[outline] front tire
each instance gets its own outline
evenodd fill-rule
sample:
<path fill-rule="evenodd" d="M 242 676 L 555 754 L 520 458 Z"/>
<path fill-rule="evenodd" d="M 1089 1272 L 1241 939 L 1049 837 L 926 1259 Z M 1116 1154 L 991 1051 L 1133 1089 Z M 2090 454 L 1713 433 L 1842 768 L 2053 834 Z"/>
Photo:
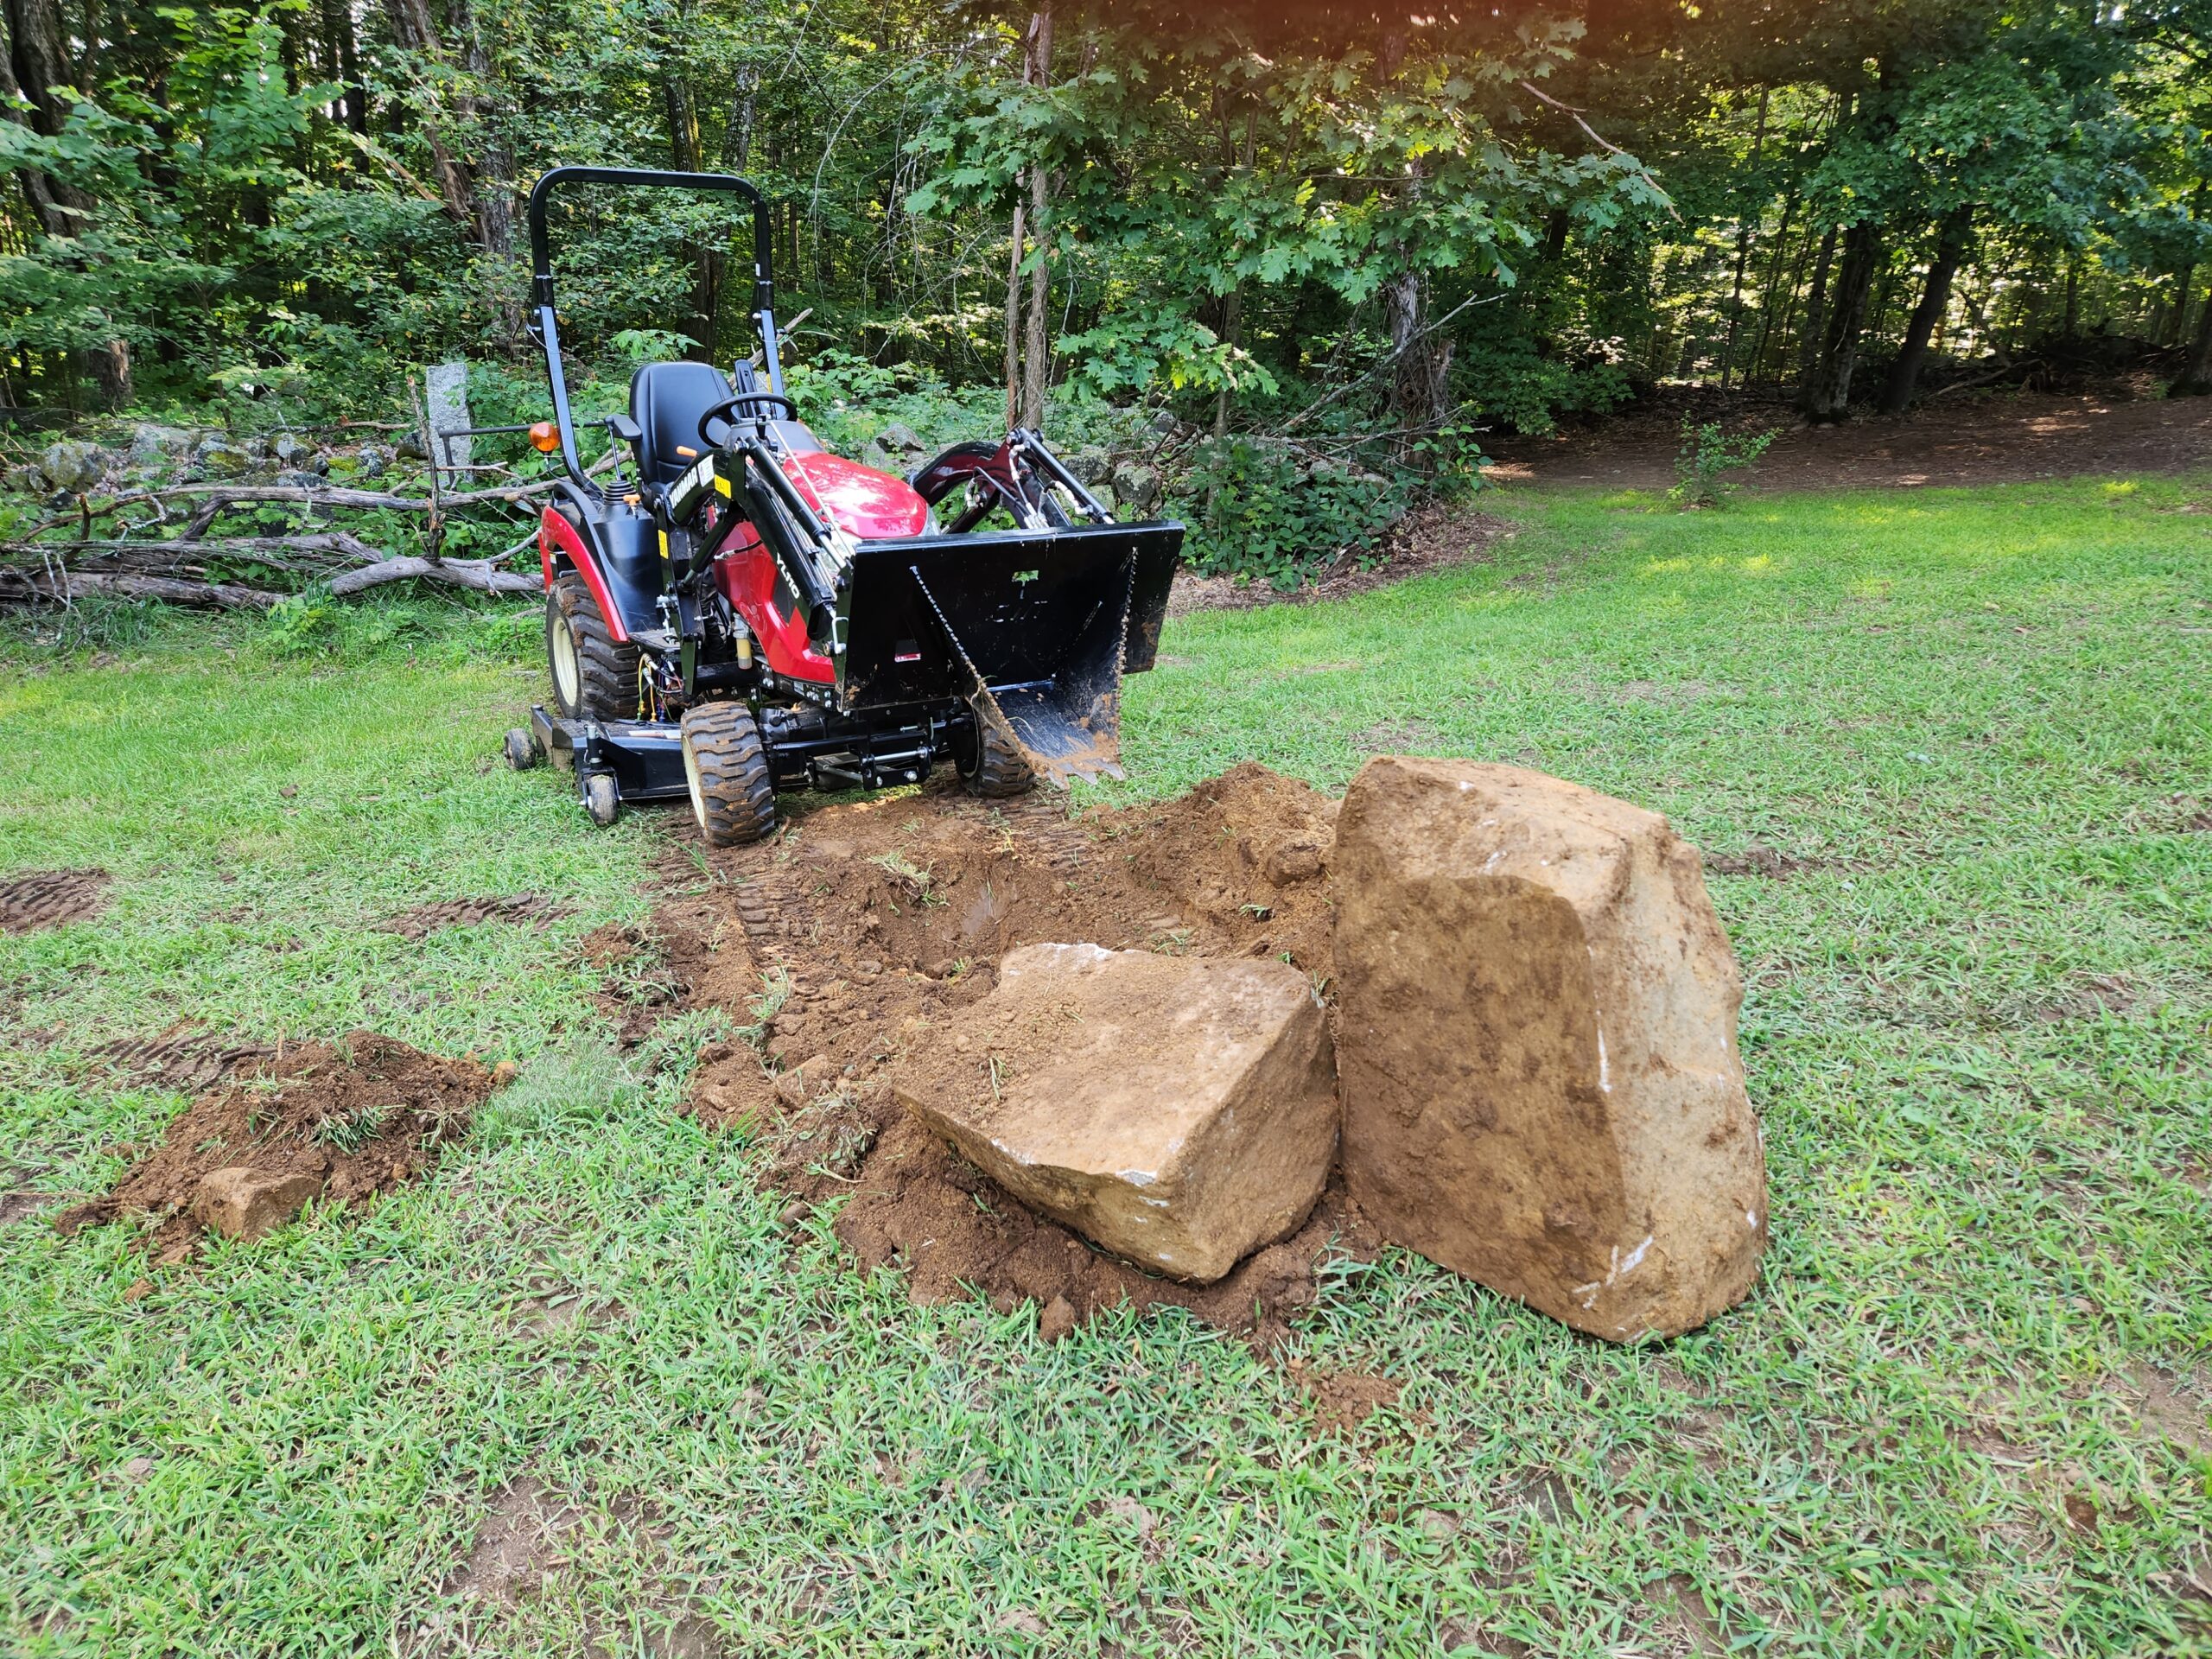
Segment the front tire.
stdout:
<path fill-rule="evenodd" d="M 1027 793 L 1034 787 L 1035 776 L 1010 739 L 998 727 L 978 713 L 975 721 L 976 741 L 973 751 L 967 756 L 956 755 L 956 766 L 969 793 L 985 798 L 1007 798 Z"/>
<path fill-rule="evenodd" d="M 567 570 L 556 577 L 546 600 L 545 635 L 554 706 L 563 718 L 601 721 L 635 718 L 639 709 L 639 652 L 634 645 L 616 643 L 589 588 L 577 573 Z"/>
<path fill-rule="evenodd" d="M 727 847 L 758 842 L 774 831 L 776 822 L 772 782 L 766 749 L 750 709 L 742 702 L 723 702 L 700 705 L 685 712 L 681 721 L 681 745 L 692 808 L 704 839 L 710 846 Z"/>

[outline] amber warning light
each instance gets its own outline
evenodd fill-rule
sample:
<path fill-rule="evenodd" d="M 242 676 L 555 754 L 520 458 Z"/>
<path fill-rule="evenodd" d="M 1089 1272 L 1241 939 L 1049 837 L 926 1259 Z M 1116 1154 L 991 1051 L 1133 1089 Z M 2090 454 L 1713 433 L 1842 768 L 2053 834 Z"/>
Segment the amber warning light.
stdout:
<path fill-rule="evenodd" d="M 555 424 L 550 422 L 541 422 L 531 425 L 528 434 L 530 442 L 534 448 L 542 453 L 551 454 L 559 448 L 559 436 Z"/>

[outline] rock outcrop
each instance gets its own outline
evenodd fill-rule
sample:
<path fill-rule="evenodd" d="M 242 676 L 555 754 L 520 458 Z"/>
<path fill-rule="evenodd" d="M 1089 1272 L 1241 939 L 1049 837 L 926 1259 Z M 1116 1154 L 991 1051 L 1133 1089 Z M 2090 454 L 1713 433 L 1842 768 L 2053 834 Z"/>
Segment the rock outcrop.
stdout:
<path fill-rule="evenodd" d="M 1764 1156 L 1735 1038 L 1741 978 L 1704 887 L 1699 855 L 1658 814 L 1535 772 L 1502 766 L 1382 756 L 1364 767 L 1347 793 L 1331 856 L 1345 1173 L 1351 1195 L 1386 1236 L 1584 1331 L 1616 1341 L 1690 1330 L 1740 1299 L 1751 1284 L 1767 1233 Z"/>
<path fill-rule="evenodd" d="M 916 1045 L 895 1081 L 902 1103 L 1015 1197 L 1117 1255 L 1181 1280 L 1204 1283 L 1221 1278 L 1245 1255 L 1293 1232 L 1321 1192 L 1337 1138 L 1338 1112 L 1326 1021 L 1306 974 L 1279 960 L 1186 958 L 1086 944 L 1035 944 L 1007 953 L 993 992 L 962 1013 L 958 1027 Z"/>

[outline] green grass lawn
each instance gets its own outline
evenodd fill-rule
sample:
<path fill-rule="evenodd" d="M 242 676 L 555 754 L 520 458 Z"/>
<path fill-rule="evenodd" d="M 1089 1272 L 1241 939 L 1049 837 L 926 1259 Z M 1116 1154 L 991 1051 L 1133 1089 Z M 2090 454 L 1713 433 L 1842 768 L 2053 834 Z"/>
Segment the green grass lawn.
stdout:
<path fill-rule="evenodd" d="M 363 613 L 315 656 L 280 658 L 257 623 L 120 620 L 99 664 L 11 635 L 0 670 L 0 871 L 99 864 L 117 878 L 99 921 L 0 941 L 0 1155 L 18 1189 L 96 1192 L 182 1102 L 117 1086 L 87 1050 L 188 1021 L 269 1039 L 374 1027 L 428 1048 L 519 1059 L 524 1076 L 420 1188 L 150 1274 L 124 1228 L 57 1239 L 48 1211 L 0 1228 L 0 1648 L 20 1654 L 395 1653 L 424 1638 L 495 1652 L 1020 1654 L 2109 1654 L 2212 1650 L 2212 518 L 2208 479 L 1764 499 L 1695 516 L 1591 493 L 1500 497 L 1516 531 L 1480 563 L 1340 604 L 1180 620 L 1128 699 L 1128 798 L 1171 792 L 1247 758 L 1338 788 L 1376 748 L 1519 760 L 1662 810 L 1711 854 L 1769 847 L 1799 868 L 1711 883 L 1747 974 L 1743 1042 L 1771 1170 L 1774 1247 L 1745 1306 L 1663 1347 L 1607 1349 L 1408 1256 L 1338 1271 L 1283 1358 L 1395 1380 L 1400 1401 L 1350 1433 L 1317 1431 L 1293 1370 L 1178 1316 L 1102 1320 L 1057 1346 L 981 1306 L 910 1310 L 897 1278 L 844 1273 L 819 1217 L 794 1254 L 739 1137 L 709 1135 L 674 1110 L 706 1021 L 689 1015 L 626 1066 L 614 1061 L 575 941 L 601 921 L 641 919 L 667 814 L 595 832 L 551 778 L 489 769 L 499 734 L 535 690 L 534 626 L 448 612 Z M 525 1596 L 487 1615 L 439 1592 L 512 1481 L 569 1515 Z M 373 924 L 427 899 L 551 893 L 569 912 L 546 931 L 499 923 L 408 943 Z"/>

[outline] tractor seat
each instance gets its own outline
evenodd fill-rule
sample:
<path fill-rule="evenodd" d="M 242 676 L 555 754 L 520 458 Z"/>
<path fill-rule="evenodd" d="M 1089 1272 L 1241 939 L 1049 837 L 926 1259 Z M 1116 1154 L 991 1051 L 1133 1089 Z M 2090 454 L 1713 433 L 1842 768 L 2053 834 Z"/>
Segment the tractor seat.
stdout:
<path fill-rule="evenodd" d="M 722 372 L 711 364 L 682 361 L 645 364 L 634 372 L 630 391 L 630 413 L 642 431 L 638 448 L 639 473 L 643 484 L 666 486 L 690 466 L 705 449 L 698 430 L 701 416 L 710 408 L 730 396 L 733 389 Z"/>

